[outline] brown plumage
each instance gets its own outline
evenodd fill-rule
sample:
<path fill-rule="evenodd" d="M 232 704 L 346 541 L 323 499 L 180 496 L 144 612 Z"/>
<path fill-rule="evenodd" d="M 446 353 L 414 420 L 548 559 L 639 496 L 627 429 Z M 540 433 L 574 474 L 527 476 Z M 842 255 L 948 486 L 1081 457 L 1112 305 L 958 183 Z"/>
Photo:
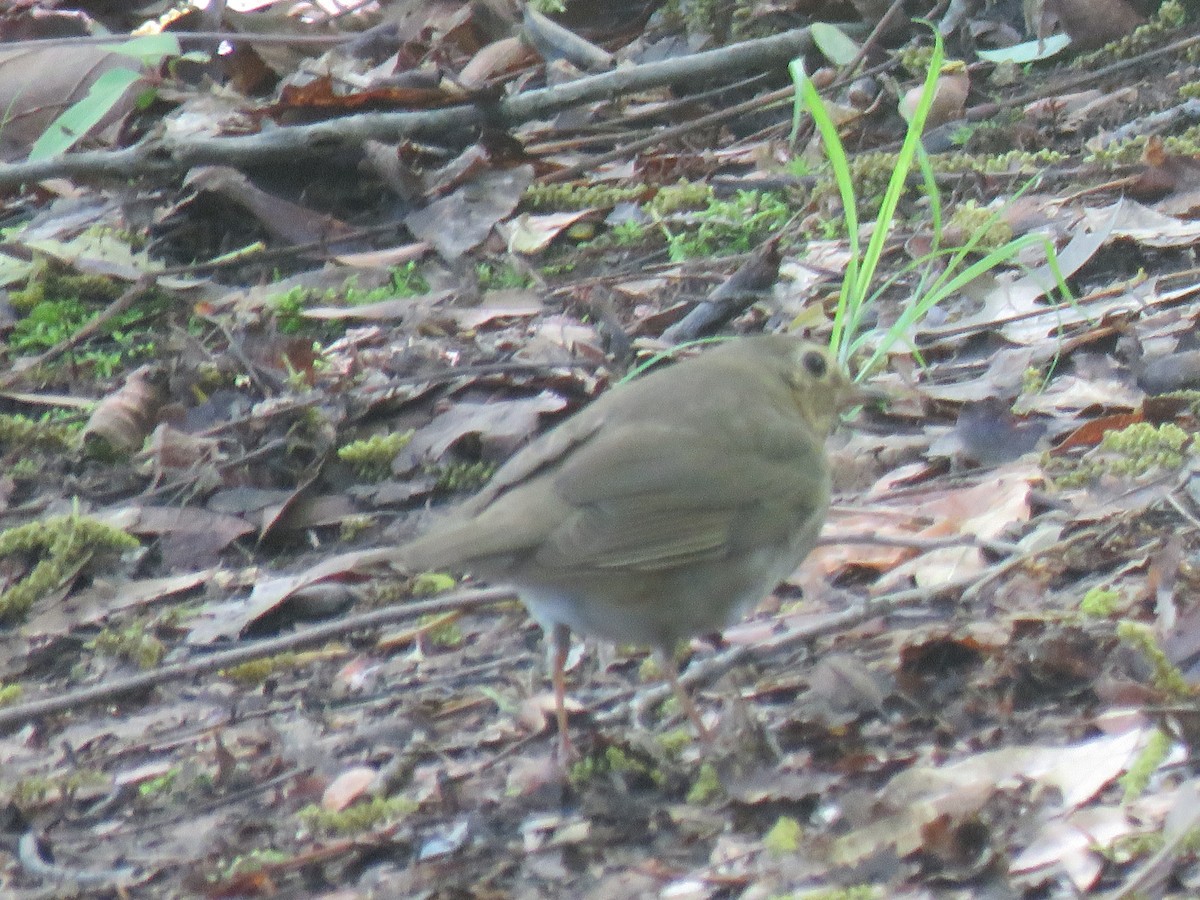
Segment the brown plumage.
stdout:
<path fill-rule="evenodd" d="M 780 335 L 739 338 L 615 388 L 514 455 L 483 490 L 443 523 L 400 550 L 401 562 L 411 570 L 465 570 L 486 580 L 513 586 L 530 612 L 555 641 L 554 678 L 562 752 L 568 752 L 562 671 L 571 629 L 621 643 L 648 644 L 661 652 L 680 700 L 702 733 L 703 727 L 688 695 L 679 687 L 670 653 L 680 639 L 721 629 L 738 621 L 799 564 L 815 544 L 828 508 L 830 483 L 824 443 L 841 410 L 863 396 L 822 347 Z"/>

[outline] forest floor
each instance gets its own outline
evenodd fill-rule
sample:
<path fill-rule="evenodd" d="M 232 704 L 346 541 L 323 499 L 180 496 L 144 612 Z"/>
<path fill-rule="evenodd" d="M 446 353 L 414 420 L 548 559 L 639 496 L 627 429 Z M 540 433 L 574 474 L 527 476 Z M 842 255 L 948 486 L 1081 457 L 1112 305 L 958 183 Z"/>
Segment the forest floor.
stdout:
<path fill-rule="evenodd" d="M 1200 525 L 1198 288 L 1197 19 L 1178 5 L 1049 4 L 1074 44 L 1034 62 L 1004 49 L 1029 39 L 1017 4 L 901 7 L 890 28 L 870 8 L 754 2 L 716 10 L 571 4 L 561 16 L 504 20 L 505 5 L 429 2 L 407 5 L 393 28 L 331 50 L 305 42 L 332 30 L 281 16 L 271 43 L 240 13 L 227 12 L 219 30 L 261 36 L 204 66 L 184 59 L 141 74 L 154 102 L 120 106 L 68 154 L 29 159 L 51 110 L 99 103 L 73 73 L 114 71 L 111 46 L 79 41 L 41 47 L 61 11 L 29 7 L 0 20 L 11 68 L 0 67 L 0 94 L 13 114 L 3 133 L 0 361 L 0 891 L 5 897 L 660 898 L 1190 897 L 1200 893 L 1195 678 L 1200 651 Z M 544 637 L 511 595 L 433 573 L 411 578 L 352 565 L 361 550 L 401 544 L 473 492 L 524 442 L 583 406 L 655 354 L 696 337 L 791 330 L 828 343 L 843 276 L 855 257 L 841 198 L 811 117 L 792 108 L 787 62 L 799 56 L 825 96 L 848 156 L 862 238 L 886 232 L 872 297 L 839 346 L 853 370 L 882 348 L 869 380 L 894 399 L 850 415 L 828 442 L 836 493 L 820 547 L 742 624 L 681 649 L 681 667 L 714 739 L 699 741 L 642 648 L 577 643 L 567 663 L 575 762 L 559 761 Z M 897 104 L 924 80 L 934 34 L 916 15 L 935 17 L 947 53 L 925 134 L 932 181 L 911 170 L 890 221 L 874 223 L 906 129 Z M 992 260 L 908 324 L 904 311 L 990 252 Z M 337 23 L 351 37 L 377 21 L 370 10 Z M 842 31 L 805 30 L 813 21 L 855 19 Z M 140 24 L 108 9 L 114 34 Z"/>

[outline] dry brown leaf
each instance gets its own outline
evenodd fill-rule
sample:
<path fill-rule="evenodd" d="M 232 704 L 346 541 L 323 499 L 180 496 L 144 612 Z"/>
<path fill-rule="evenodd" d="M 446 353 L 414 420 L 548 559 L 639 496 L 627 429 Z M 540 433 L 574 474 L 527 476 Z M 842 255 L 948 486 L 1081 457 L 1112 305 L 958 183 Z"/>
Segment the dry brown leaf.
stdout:
<path fill-rule="evenodd" d="M 965 67 L 960 61 L 954 61 L 945 65 L 936 84 L 933 100 L 927 115 L 926 128 L 932 128 L 962 118 L 966 99 L 970 89 L 970 79 Z M 915 112 L 924 90 L 923 85 L 919 85 L 907 90 L 900 100 L 899 112 L 906 121 L 910 120 Z"/>
<path fill-rule="evenodd" d="M 99 402 L 86 423 L 83 433 L 85 443 L 98 445 L 102 443 L 111 452 L 122 455 L 130 454 L 140 449 L 153 428 L 159 411 L 166 399 L 164 378 L 159 370 L 144 366 L 130 373 L 122 387 Z"/>
<path fill-rule="evenodd" d="M 369 767 L 361 766 L 349 769 L 336 776 L 323 793 L 321 805 L 324 810 L 332 812 L 340 812 L 364 797 L 379 773 Z"/>
<path fill-rule="evenodd" d="M 510 36 L 493 42 L 480 49 L 459 73 L 459 79 L 462 84 L 469 87 L 482 87 L 490 81 L 518 71 L 532 64 L 536 58 L 535 53 L 520 36 Z"/>
<path fill-rule="evenodd" d="M 27 155 L 32 145 L 58 115 L 85 96 L 96 79 L 107 71 L 118 68 L 137 69 L 138 65 L 132 57 L 95 45 L 74 44 L 65 46 L 34 47 L 22 46 L 0 51 L 0 109 L 4 109 L 4 126 L 0 131 L 0 158 L 11 160 Z M 130 112 L 140 91 L 145 90 L 147 82 L 140 81 L 127 90 L 121 102 L 114 105 L 88 133 L 97 134 Z"/>
<path fill-rule="evenodd" d="M 559 412 L 567 405 L 563 398 L 549 391 L 544 391 L 533 397 L 488 403 L 465 401 L 454 404 L 451 409 L 417 431 L 397 462 L 398 467 L 405 470 L 424 460 L 439 460 L 455 444 L 468 435 L 478 437 L 484 459 L 505 458 L 537 429 L 541 415 Z"/>
<path fill-rule="evenodd" d="M 513 212 L 533 177 L 533 166 L 523 165 L 511 169 L 485 172 L 450 195 L 406 216 L 405 223 L 414 236 L 432 245 L 445 260 L 453 261 L 483 242 L 496 224 Z"/>

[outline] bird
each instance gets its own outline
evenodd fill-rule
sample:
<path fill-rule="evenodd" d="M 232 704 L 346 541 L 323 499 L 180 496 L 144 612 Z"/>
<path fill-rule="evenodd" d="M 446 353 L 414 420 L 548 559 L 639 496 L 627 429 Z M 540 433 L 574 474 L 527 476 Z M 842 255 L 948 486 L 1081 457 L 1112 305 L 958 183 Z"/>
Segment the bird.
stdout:
<path fill-rule="evenodd" d="M 496 471 L 484 488 L 441 522 L 400 549 L 399 558 L 408 571 L 455 571 L 512 588 L 549 638 L 559 758 L 574 755 L 567 727 L 564 670 L 572 632 L 655 650 L 682 708 L 703 738 L 707 728 L 679 678 L 673 654 L 680 641 L 735 625 L 801 563 L 815 545 L 829 506 L 831 482 L 824 442 L 844 409 L 870 398 L 870 391 L 855 384 L 827 348 L 783 333 L 735 337 L 711 349 L 622 383 L 524 446 Z"/>

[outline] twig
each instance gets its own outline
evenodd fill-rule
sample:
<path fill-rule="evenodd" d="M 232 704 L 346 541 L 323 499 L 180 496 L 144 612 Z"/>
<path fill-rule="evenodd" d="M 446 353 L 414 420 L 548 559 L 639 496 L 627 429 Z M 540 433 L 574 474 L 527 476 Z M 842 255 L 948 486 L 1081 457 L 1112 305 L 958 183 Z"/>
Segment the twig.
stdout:
<path fill-rule="evenodd" d="M 856 607 L 822 617 L 816 622 L 797 627 L 753 645 L 734 646 L 708 659 L 692 663 L 680 677 L 680 682 L 690 688 L 696 684 L 710 682 L 738 665 L 753 659 L 767 659 L 782 649 L 839 632 L 875 617 L 905 606 L 926 602 L 933 596 L 969 588 L 979 577 L 977 573 L 939 585 L 894 592 L 883 597 L 869 600 Z M 674 693 L 668 683 L 641 690 L 631 714 L 636 718 L 640 710 L 663 701 Z M 603 724 L 625 717 L 622 710 L 611 709 L 594 717 Z M 620 692 L 619 699 L 633 694 L 640 689 L 631 688 Z"/>
<path fill-rule="evenodd" d="M 925 538 L 913 536 L 834 532 L 822 536 L 818 541 L 818 546 L 841 545 L 866 545 L 908 548 L 925 551 L 972 546 L 1002 555 L 1009 555 L 1019 551 L 1019 545 L 1009 542 L 991 540 L 968 534 L 939 538 Z"/>
<path fill-rule="evenodd" d="M 74 153 L 32 163 L 0 165 L 0 187 L 58 177 L 119 177 L 124 180 L 136 174 L 176 174 L 194 166 L 214 164 L 242 167 L 284 161 L 294 164 L 298 159 L 332 158 L 371 139 L 388 141 L 479 126 L 492 121 L 511 126 L 583 103 L 605 100 L 624 93 L 766 70 L 785 63 L 811 46 L 809 29 L 801 28 L 684 57 L 620 69 L 503 99 L 490 109 L 475 103 L 415 112 L 355 114 L 305 126 L 281 128 L 247 136 L 198 138 L 180 144 L 151 139 L 125 150 Z"/>
<path fill-rule="evenodd" d="M 259 641 L 136 675 L 70 691 L 0 710 L 0 728 L 19 726 L 41 717 L 152 688 L 163 684 L 213 672 L 283 652 L 324 642 L 357 630 L 378 627 L 426 615 L 456 610 L 470 610 L 514 600 L 516 595 L 508 589 L 490 588 L 458 592 L 431 600 L 380 609 L 302 629 L 287 635 Z"/>
<path fill-rule="evenodd" d="M 39 850 L 37 838 L 32 832 L 26 832 L 18 841 L 18 858 L 23 868 L 36 877 L 57 882 L 79 886 L 95 887 L 99 885 L 117 885 L 131 881 L 135 874 L 132 868 L 97 871 L 76 870 L 44 860 Z"/>

